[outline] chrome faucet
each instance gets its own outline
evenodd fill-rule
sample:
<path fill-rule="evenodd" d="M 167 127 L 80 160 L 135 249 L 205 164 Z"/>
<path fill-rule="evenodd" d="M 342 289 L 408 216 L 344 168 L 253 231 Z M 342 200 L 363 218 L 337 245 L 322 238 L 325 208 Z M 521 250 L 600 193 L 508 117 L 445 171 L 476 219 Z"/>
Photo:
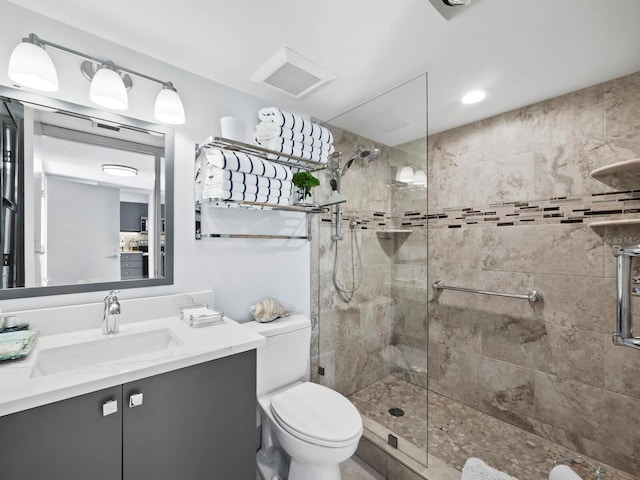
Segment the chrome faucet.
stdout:
<path fill-rule="evenodd" d="M 103 335 L 109 335 L 119 333 L 119 317 L 121 309 L 117 298 L 118 290 L 111 291 L 105 298 L 104 303 L 105 307 L 102 325 L 102 331 Z"/>

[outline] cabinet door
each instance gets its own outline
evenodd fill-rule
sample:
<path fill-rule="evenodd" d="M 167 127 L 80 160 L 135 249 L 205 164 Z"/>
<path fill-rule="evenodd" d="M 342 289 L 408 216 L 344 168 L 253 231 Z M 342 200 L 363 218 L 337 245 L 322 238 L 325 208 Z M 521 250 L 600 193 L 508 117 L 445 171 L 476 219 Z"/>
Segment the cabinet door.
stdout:
<path fill-rule="evenodd" d="M 0 479 L 11 480 L 65 479 L 117 480 L 121 479 L 122 465 L 121 455 L 122 443 L 122 390 L 119 386 L 17 413 L 0 418 Z M 103 404 L 113 400 L 117 401 L 118 410 L 114 413 L 103 416 Z"/>
<path fill-rule="evenodd" d="M 256 412 L 255 350 L 254 350 L 126 384 L 123 389 L 126 404 L 123 415 L 123 480 L 214 480 L 219 479 L 252 480 L 256 478 L 255 446 Z M 141 405 L 132 408 L 128 406 L 130 396 L 143 393 Z"/>

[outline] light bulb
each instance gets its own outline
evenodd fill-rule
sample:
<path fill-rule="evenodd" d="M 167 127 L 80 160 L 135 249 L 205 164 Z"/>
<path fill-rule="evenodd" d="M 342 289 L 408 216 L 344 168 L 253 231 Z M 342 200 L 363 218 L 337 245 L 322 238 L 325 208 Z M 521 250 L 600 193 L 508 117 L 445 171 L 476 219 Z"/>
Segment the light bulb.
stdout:
<path fill-rule="evenodd" d="M 8 74 L 9 78 L 18 84 L 36 90 L 50 92 L 57 91 L 59 87 L 57 75 L 55 67 L 50 57 L 41 44 L 37 44 L 37 38 L 34 34 L 33 38 L 25 39 L 15 47 L 10 57 L 8 69 Z"/>
<path fill-rule="evenodd" d="M 176 90 L 169 81 L 158 94 L 155 103 L 154 113 L 157 120 L 165 123 L 177 125 L 185 123 L 185 114 L 183 105 L 181 99 Z"/>
<path fill-rule="evenodd" d="M 92 80 L 89 95 L 91 101 L 103 107 L 114 110 L 126 110 L 128 107 L 128 101 L 126 88 L 122 79 L 117 71 L 112 67 L 105 64 L 96 72 Z"/>
<path fill-rule="evenodd" d="M 400 182 L 409 184 L 413 183 L 414 179 L 414 172 L 411 166 L 406 166 L 399 170 L 396 180 Z"/>

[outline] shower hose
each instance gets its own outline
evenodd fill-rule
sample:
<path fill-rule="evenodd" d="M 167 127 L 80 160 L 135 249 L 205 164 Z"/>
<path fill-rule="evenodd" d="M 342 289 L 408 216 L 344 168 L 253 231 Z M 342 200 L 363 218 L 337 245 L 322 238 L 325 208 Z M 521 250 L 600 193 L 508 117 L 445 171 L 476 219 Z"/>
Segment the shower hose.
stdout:
<path fill-rule="evenodd" d="M 345 287 L 338 278 L 339 266 L 340 261 L 339 248 L 340 237 L 335 236 L 334 255 L 333 283 L 342 298 L 346 302 L 350 302 L 354 294 L 361 286 L 363 282 L 363 271 L 360 246 L 359 246 L 356 234 L 356 227 L 357 223 L 353 220 L 350 220 L 350 235 L 351 257 L 351 288 Z M 360 273 L 358 282 L 356 282 L 356 267 L 355 256 L 357 252 L 357 259 L 358 269 Z"/>

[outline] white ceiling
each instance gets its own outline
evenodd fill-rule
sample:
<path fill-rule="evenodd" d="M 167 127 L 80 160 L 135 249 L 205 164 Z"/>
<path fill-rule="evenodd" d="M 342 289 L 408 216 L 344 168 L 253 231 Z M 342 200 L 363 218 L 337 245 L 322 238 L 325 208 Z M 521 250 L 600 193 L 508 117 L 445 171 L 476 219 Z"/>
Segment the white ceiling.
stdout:
<path fill-rule="evenodd" d="M 142 0 L 14 0 L 12 2 L 263 99 L 282 108 L 328 120 L 423 73 L 429 72 L 429 131 L 435 133 L 640 70 L 640 0 L 474 0 L 447 21 L 434 7 L 429 0 L 225 0 L 186 0 L 174 1 Z M 251 74 L 284 45 L 335 74 L 336 80 L 297 100 L 268 86 L 250 81 Z M 488 89 L 493 93 L 485 103 L 463 107 L 458 100 L 467 90 L 479 87 Z M 399 137 L 386 141 L 394 143 L 424 136 L 425 124 L 414 123 Z M 412 117 L 422 117 L 423 104 L 407 99 L 403 109 L 413 108 Z"/>

